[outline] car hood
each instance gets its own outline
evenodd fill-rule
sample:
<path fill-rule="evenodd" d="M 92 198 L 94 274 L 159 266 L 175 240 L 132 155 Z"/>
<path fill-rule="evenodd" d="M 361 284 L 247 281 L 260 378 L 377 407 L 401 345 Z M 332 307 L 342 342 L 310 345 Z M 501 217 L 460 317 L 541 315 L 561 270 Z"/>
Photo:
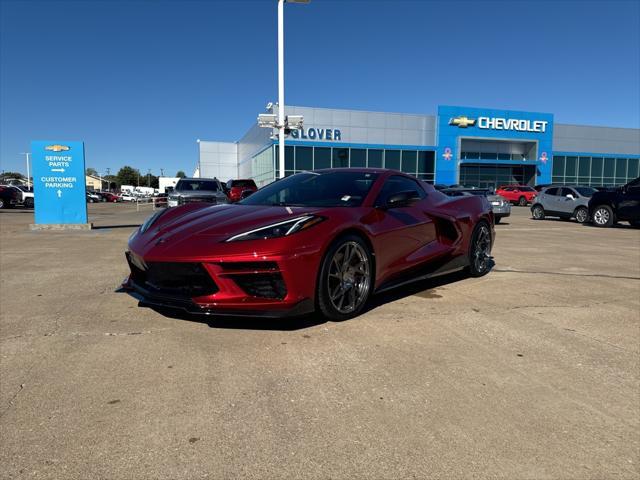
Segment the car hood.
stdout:
<path fill-rule="evenodd" d="M 208 243 L 217 241 L 221 242 L 234 235 L 272 224 L 323 210 L 319 208 L 299 207 L 257 206 L 234 204 L 227 204 L 203 207 L 202 204 L 191 204 L 186 206 L 173 208 L 164 211 L 147 229 L 144 233 L 138 233 L 131 239 L 130 246 L 143 255 L 150 250 L 152 246 L 164 243 L 177 247 L 188 241 L 193 241 L 195 245 L 204 239 Z"/>

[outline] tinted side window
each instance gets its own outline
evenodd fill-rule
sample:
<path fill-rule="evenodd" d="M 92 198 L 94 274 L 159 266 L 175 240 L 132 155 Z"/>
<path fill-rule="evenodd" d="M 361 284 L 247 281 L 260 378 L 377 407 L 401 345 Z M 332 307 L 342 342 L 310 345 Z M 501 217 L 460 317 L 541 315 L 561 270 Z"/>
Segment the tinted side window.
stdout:
<path fill-rule="evenodd" d="M 558 194 L 558 190 L 560 189 L 553 187 L 555 188 L 549 188 L 543 191 L 545 192 L 542 192 L 548 195 L 552 195 L 554 196 Z"/>
<path fill-rule="evenodd" d="M 562 188 L 561 196 L 571 195 L 575 197 L 576 197 L 576 195 L 574 191 L 572 189 L 568 188 Z"/>
<path fill-rule="evenodd" d="M 400 192 L 412 191 L 416 191 L 416 198 L 422 199 L 426 197 L 426 194 L 421 186 L 415 181 L 406 177 L 396 175 L 388 178 L 382 188 L 375 203 L 377 205 L 385 205 L 389 197 Z"/>

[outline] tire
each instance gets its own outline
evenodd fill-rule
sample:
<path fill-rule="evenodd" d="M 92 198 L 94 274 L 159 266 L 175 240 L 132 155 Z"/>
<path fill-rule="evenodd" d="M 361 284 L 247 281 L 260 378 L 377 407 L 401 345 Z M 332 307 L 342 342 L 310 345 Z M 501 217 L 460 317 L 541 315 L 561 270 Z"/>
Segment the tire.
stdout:
<path fill-rule="evenodd" d="M 528 202 L 527 203 L 527 199 L 523 196 L 521 196 L 518 200 L 518 205 L 521 206 L 526 206 Z"/>
<path fill-rule="evenodd" d="M 640 228 L 640 221 L 629 221 L 630 225 L 635 228 Z"/>
<path fill-rule="evenodd" d="M 0 198 L 0 209 L 4 209 L 8 207 L 7 206 L 2 198 Z"/>
<path fill-rule="evenodd" d="M 500 223 L 502 218 L 500 217 L 495 217 L 494 219 L 494 223 L 497 224 L 499 224 Z"/>
<path fill-rule="evenodd" d="M 578 207 L 575 212 L 574 215 L 575 218 L 578 223 L 586 223 L 588 219 L 588 212 L 587 208 L 583 207 Z"/>
<path fill-rule="evenodd" d="M 606 205 L 601 205 L 596 207 L 593 211 L 593 224 L 598 227 L 603 228 L 611 227 L 614 222 L 614 217 L 612 209 Z"/>
<path fill-rule="evenodd" d="M 544 220 L 545 218 L 545 214 L 544 209 L 541 205 L 537 204 L 532 207 L 532 216 L 534 220 Z"/>
<path fill-rule="evenodd" d="M 317 307 L 323 316 L 331 320 L 340 321 L 355 317 L 362 311 L 366 304 L 373 288 L 374 266 L 372 254 L 366 244 L 358 235 L 348 235 L 340 238 L 331 245 L 324 256 L 318 277 L 316 289 Z"/>
<path fill-rule="evenodd" d="M 24 206 L 27 208 L 33 208 L 34 206 L 34 199 L 30 197 L 29 197 L 25 199 Z"/>
<path fill-rule="evenodd" d="M 493 261 L 490 254 L 492 245 L 490 226 L 486 222 L 481 221 L 474 228 L 470 243 L 468 256 L 469 264 L 467 271 L 471 277 L 480 277 L 486 275 L 491 269 L 493 265 Z"/>

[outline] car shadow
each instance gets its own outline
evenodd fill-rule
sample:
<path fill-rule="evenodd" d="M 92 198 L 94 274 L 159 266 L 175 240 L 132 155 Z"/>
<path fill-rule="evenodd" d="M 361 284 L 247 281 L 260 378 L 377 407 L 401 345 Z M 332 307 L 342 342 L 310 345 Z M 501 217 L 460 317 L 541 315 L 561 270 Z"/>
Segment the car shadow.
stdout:
<path fill-rule="evenodd" d="M 97 225 L 99 226 L 94 225 L 92 229 L 96 230 L 105 229 L 110 229 L 129 228 L 133 228 L 138 227 L 142 224 L 140 223 L 136 223 L 138 224 L 132 224 L 112 225 Z"/>
<path fill-rule="evenodd" d="M 138 307 L 150 309 L 163 316 L 173 319 L 206 324 L 211 328 L 220 329 L 260 330 L 269 331 L 293 331 L 305 329 L 330 322 L 319 313 L 314 313 L 300 316 L 276 319 L 256 317 L 237 317 L 213 316 L 189 313 L 184 310 L 157 306 L 146 303 L 138 296 L 123 288 L 118 288 L 115 293 L 127 293 L 138 301 Z M 439 287 L 469 278 L 468 274 L 462 270 L 453 273 L 415 282 L 372 296 L 364 309 L 359 316 L 346 321 L 355 321 L 361 316 L 386 304 L 411 296 L 419 296 L 423 298 L 438 298 L 442 296 L 431 291 Z"/>

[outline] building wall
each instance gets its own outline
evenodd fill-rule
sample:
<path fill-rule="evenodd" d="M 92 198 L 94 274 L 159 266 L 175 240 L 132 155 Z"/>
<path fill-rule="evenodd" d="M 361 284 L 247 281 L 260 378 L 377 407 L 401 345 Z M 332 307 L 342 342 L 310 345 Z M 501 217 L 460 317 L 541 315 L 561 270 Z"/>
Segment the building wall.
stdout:
<path fill-rule="evenodd" d="M 199 176 L 205 178 L 211 178 L 215 177 L 224 182 L 232 178 L 238 178 L 238 148 L 237 143 L 225 142 L 199 141 Z"/>
<path fill-rule="evenodd" d="M 608 154 L 636 155 L 640 155 L 640 129 L 604 127 L 570 125 L 562 124 L 555 124 L 553 139 L 553 146 L 554 152 L 584 152 Z"/>

